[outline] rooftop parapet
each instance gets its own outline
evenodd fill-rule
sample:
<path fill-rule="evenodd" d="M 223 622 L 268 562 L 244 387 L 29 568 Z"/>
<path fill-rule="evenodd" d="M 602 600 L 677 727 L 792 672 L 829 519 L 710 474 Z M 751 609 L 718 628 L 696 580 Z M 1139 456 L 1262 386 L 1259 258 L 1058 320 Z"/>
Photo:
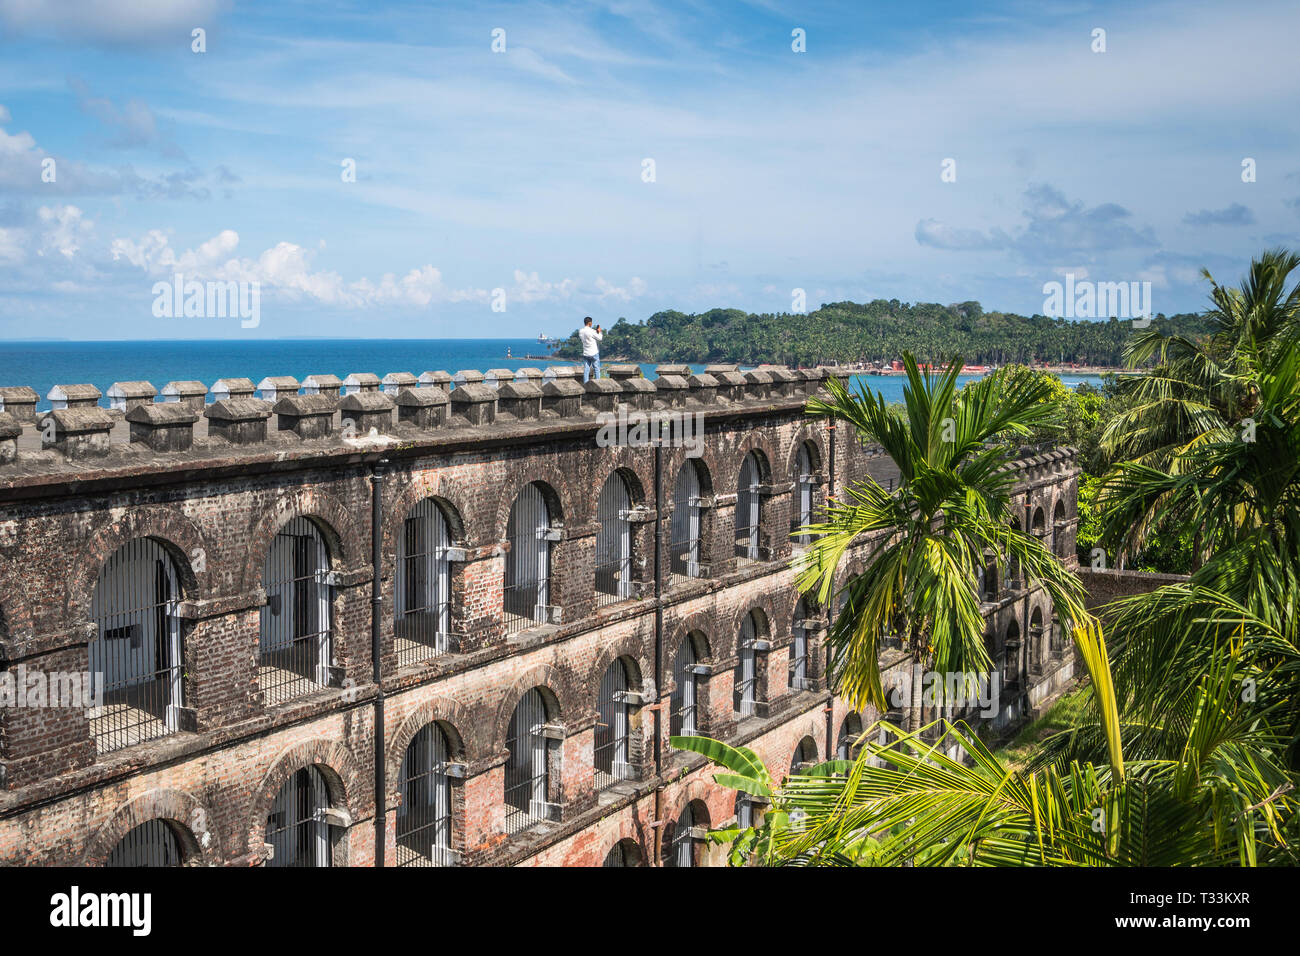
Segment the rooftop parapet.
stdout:
<path fill-rule="evenodd" d="M 392 396 L 376 391 L 364 391 L 345 395 L 339 404 L 341 418 L 346 429 L 346 423 L 351 420 L 354 431 L 352 437 L 365 436 L 373 430 L 380 434 L 387 434 L 392 432 L 394 402 Z"/>
<path fill-rule="evenodd" d="M 785 366 L 767 365 L 759 365 L 758 370 L 768 373 L 772 379 L 771 396 L 776 397 L 793 397 L 801 393 L 802 389 L 803 378 L 794 371 Z"/>
<path fill-rule="evenodd" d="M 161 393 L 163 403 L 177 403 L 192 410 L 200 414 L 205 407 L 208 388 L 204 383 L 194 380 L 168 382 L 164 387 Z"/>
<path fill-rule="evenodd" d="M 274 408 L 270 402 L 252 397 L 240 397 L 220 400 L 207 407 L 203 414 L 208 420 L 208 436 L 223 438 L 236 446 L 265 442 L 267 434 L 267 422 Z"/>
<path fill-rule="evenodd" d="M 111 409 L 127 412 L 138 406 L 152 403 L 157 396 L 157 391 L 153 385 L 146 381 L 133 381 L 129 382 L 114 382 L 109 388 L 107 393 Z"/>
<path fill-rule="evenodd" d="M 730 369 L 724 367 L 710 366 L 720 370 L 709 372 L 718 381 L 718 399 L 734 402 L 744 401 L 747 381 L 744 374 L 739 372 L 733 365 Z"/>
<path fill-rule="evenodd" d="M 632 364 L 608 364 L 604 368 L 609 377 L 618 380 L 622 380 L 643 377 L 639 366 Z"/>
<path fill-rule="evenodd" d="M 333 416 L 340 403 L 335 394 L 317 393 L 319 394 L 291 395 L 282 398 L 275 403 L 273 410 L 277 417 L 277 428 L 281 431 L 291 431 L 305 440 L 323 437 L 331 433 Z"/>
<path fill-rule="evenodd" d="M 459 370 L 452 377 L 453 390 L 466 385 L 479 384 L 484 384 L 484 375 L 477 370 L 470 369 L 468 370 Z"/>
<path fill-rule="evenodd" d="M 273 404 L 280 399 L 290 395 L 296 395 L 300 387 L 299 381 L 291 376 L 271 376 L 263 379 L 258 385 L 258 390 L 262 399 Z"/>
<path fill-rule="evenodd" d="M 238 399 L 253 398 L 257 387 L 249 378 L 224 378 L 216 380 L 212 388 L 213 404 L 229 399 Z"/>
<path fill-rule="evenodd" d="M 382 392 L 394 397 L 404 388 L 415 387 L 418 383 L 418 378 L 411 372 L 390 372 L 385 375 L 381 381 Z"/>
<path fill-rule="evenodd" d="M 438 370 L 436 371 L 426 371 L 420 374 L 418 381 L 419 387 L 435 387 L 440 388 L 445 391 L 451 391 L 452 376 L 445 371 Z"/>
<path fill-rule="evenodd" d="M 449 395 L 443 388 L 429 385 L 424 387 L 403 389 L 395 398 L 399 423 L 405 423 L 424 430 L 430 430 L 447 425 L 449 410 Z"/>
<path fill-rule="evenodd" d="M 504 382 L 497 387 L 497 409 L 498 417 L 509 416 L 517 420 L 533 420 L 540 419 L 543 393 L 540 385 L 529 382 Z"/>
<path fill-rule="evenodd" d="M 0 465 L 8 464 L 14 462 L 17 457 L 17 440 L 23 432 L 23 426 L 12 414 L 0 411 Z"/>
<path fill-rule="evenodd" d="M 39 394 L 33 389 L 26 386 L 12 386 L 8 387 L 0 387 L 0 412 L 9 414 L 18 422 L 34 422 L 36 415 L 36 406 L 39 400 Z"/>
<path fill-rule="evenodd" d="M 624 400 L 631 408 L 646 410 L 653 408 L 654 402 L 657 392 L 656 384 L 650 380 L 641 376 L 638 368 L 637 375 L 613 379 L 621 385 Z"/>
<path fill-rule="evenodd" d="M 54 410 L 93 407 L 97 407 L 102 394 L 98 388 L 91 384 L 72 384 L 70 385 L 54 385 L 46 396 Z"/>
<path fill-rule="evenodd" d="M 802 394 L 807 395 L 812 395 L 816 393 L 819 388 L 824 377 L 824 369 L 819 367 L 795 370 L 794 374 L 802 380 Z"/>
<path fill-rule="evenodd" d="M 338 398 L 343 384 L 341 379 L 333 374 L 313 374 L 304 378 L 302 382 L 302 391 L 304 395 L 326 395 Z"/>
<path fill-rule="evenodd" d="M 744 393 L 747 397 L 759 399 L 768 399 L 772 392 L 773 377 L 769 371 L 764 369 L 755 369 L 745 373 L 741 373 L 745 382 Z"/>
<path fill-rule="evenodd" d="M 193 426 L 198 421 L 199 413 L 186 405 L 178 403 L 140 404 L 126 412 L 125 419 L 129 424 L 130 442 L 142 444 L 156 452 L 184 452 L 193 446 Z"/>
<path fill-rule="evenodd" d="M 491 387 L 497 388 L 504 383 L 514 381 L 516 376 L 514 370 L 499 368 L 494 369 L 490 369 L 484 374 L 483 383 Z"/>
<path fill-rule="evenodd" d="M 571 419 L 581 415 L 585 391 L 581 382 L 571 378 L 561 378 L 545 382 L 542 386 L 542 407 L 544 415 L 565 419 Z"/>
<path fill-rule="evenodd" d="M 42 448 L 56 450 L 69 459 L 76 459 L 106 455 L 109 451 L 109 436 L 115 420 L 105 409 L 83 406 L 79 407 L 55 409 L 39 416 L 36 423 L 42 434 Z"/>
<path fill-rule="evenodd" d="M 381 383 L 380 377 L 373 373 L 350 373 L 343 381 L 342 392 L 346 395 L 350 395 L 371 392 L 379 392 Z"/>
<path fill-rule="evenodd" d="M 533 382 L 540 386 L 542 383 L 543 373 L 540 368 L 528 367 L 517 369 L 515 375 L 515 381 L 520 382 Z"/>
<path fill-rule="evenodd" d="M 689 372 L 689 366 L 659 366 L 656 371 L 657 376 L 653 383 L 656 397 L 660 403 L 667 407 L 675 407 L 685 405 L 690 395 L 690 390 L 687 379 Z M 684 375 L 683 373 L 676 370 L 684 370 Z M 674 371 L 668 373 L 669 368 Z"/>
<path fill-rule="evenodd" d="M 452 413 L 465 423 L 476 426 L 490 424 L 495 421 L 496 415 L 497 390 L 480 382 L 466 382 L 458 385 L 449 395 Z"/>
<path fill-rule="evenodd" d="M 670 376 L 686 379 L 692 374 L 690 366 L 685 364 L 663 364 L 656 366 L 655 372 L 657 377 Z"/>

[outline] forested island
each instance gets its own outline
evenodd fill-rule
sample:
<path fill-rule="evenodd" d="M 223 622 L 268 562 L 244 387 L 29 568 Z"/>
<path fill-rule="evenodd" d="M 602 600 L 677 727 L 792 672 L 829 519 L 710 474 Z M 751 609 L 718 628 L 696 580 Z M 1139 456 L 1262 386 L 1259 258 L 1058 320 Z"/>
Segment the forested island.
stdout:
<path fill-rule="evenodd" d="M 908 350 L 922 363 L 942 363 L 958 355 L 967 363 L 985 365 L 1058 363 L 1110 367 L 1122 366 L 1125 345 L 1134 329 L 1131 319 L 1075 320 L 984 311 L 977 301 L 946 305 L 878 299 L 865 304 L 842 302 L 827 304 L 808 314 L 756 314 L 737 309 L 713 309 L 696 315 L 663 310 L 636 324 L 621 318 L 606 331 L 601 354 L 607 358 L 641 362 L 768 362 L 798 366 L 855 362 L 890 362 Z M 1209 330 L 1203 315 L 1155 315 L 1153 325 L 1170 334 L 1198 336 Z M 576 331 L 556 347 L 556 357 L 576 359 L 582 355 Z"/>

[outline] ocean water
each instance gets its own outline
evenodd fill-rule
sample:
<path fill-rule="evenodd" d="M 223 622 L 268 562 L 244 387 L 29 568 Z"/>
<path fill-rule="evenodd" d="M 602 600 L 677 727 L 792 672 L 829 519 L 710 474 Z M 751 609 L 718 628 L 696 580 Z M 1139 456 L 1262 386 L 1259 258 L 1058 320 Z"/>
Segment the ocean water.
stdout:
<path fill-rule="evenodd" d="M 311 374 L 334 374 L 342 378 L 353 372 L 373 372 L 381 377 L 389 372 L 406 371 L 417 375 L 427 370 L 444 370 L 451 373 L 464 369 L 546 367 L 548 361 L 523 357 L 546 354 L 546 348 L 533 339 L 443 339 L 419 340 L 345 339 L 88 342 L 0 342 L 0 386 L 26 385 L 35 389 L 42 399 L 40 409 L 49 407 L 45 397 L 54 384 L 95 384 L 105 395 L 112 382 L 146 380 L 160 390 L 168 381 L 199 380 L 210 386 L 221 377 L 245 377 L 259 383 L 266 376 L 291 375 L 300 380 Z M 902 401 L 903 376 L 862 376 L 859 381 L 891 401 Z M 1083 381 L 1098 384 L 1095 376 L 1062 376 L 1071 388 Z M 655 362 L 640 365 L 647 377 L 654 377 Z M 961 376 L 962 383 L 977 376 Z M 698 372 L 704 365 L 691 365 Z"/>

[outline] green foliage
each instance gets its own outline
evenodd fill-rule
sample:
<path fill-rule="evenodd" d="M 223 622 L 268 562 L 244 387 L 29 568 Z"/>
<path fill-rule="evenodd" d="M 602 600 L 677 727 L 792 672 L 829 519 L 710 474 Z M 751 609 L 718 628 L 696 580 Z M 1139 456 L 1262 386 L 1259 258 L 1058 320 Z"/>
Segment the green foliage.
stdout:
<path fill-rule="evenodd" d="M 844 302 L 826 304 L 807 314 L 754 314 L 735 309 L 714 309 L 697 315 L 663 310 L 636 324 L 621 320 L 605 333 L 602 353 L 635 361 L 666 362 L 774 362 L 801 366 L 860 361 L 892 361 L 908 350 L 923 363 L 946 364 L 959 353 L 973 364 L 1068 362 L 1113 367 L 1121 365 L 1131 325 L 1127 320 L 1079 321 L 984 311 L 976 301 L 952 305 L 876 300 L 863 304 Z M 1203 319 L 1195 314 L 1155 317 L 1152 327 L 1185 336 L 1198 335 L 1207 328 Z M 582 354 L 576 331 L 558 347 L 557 355 L 574 359 Z"/>

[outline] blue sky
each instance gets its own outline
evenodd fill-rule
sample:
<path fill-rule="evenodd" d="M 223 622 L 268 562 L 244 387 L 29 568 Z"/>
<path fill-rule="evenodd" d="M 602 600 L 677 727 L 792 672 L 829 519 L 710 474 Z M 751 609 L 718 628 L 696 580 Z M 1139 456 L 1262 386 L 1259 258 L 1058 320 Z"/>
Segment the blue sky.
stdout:
<path fill-rule="evenodd" d="M 1156 312 L 1203 308 L 1202 266 L 1235 283 L 1251 255 L 1276 244 L 1300 246 L 1300 72 L 1293 63 L 1300 5 L 1287 3 L 752 3 L 238 3 L 219 0 L 0 0 L 0 336 L 132 339 L 324 335 L 418 337 L 562 334 L 583 317 L 642 319 L 660 309 L 790 311 L 793 288 L 806 289 L 808 307 L 837 300 L 980 301 L 988 308 L 1041 313 L 1044 284 L 1069 272 L 1099 281 L 1150 281 Z M 251 330 L 232 318 L 155 318 L 153 285 L 180 272 L 190 279 L 258 282 L 262 322 Z M 191 51 L 195 27 L 206 30 L 206 53 Z M 1241 181 L 1244 158 L 1255 160 L 1256 182 Z M 806 53 L 791 50 L 795 28 L 806 32 Z M 1092 51 L 1094 29 L 1105 29 L 1106 52 Z M 940 180 L 947 158 L 956 160 L 956 181 Z M 43 160 L 54 159 L 55 182 L 42 182 Z M 505 31 L 505 52 L 491 50 L 496 28 Z M 356 182 L 340 176 L 346 159 L 355 160 Z"/>

